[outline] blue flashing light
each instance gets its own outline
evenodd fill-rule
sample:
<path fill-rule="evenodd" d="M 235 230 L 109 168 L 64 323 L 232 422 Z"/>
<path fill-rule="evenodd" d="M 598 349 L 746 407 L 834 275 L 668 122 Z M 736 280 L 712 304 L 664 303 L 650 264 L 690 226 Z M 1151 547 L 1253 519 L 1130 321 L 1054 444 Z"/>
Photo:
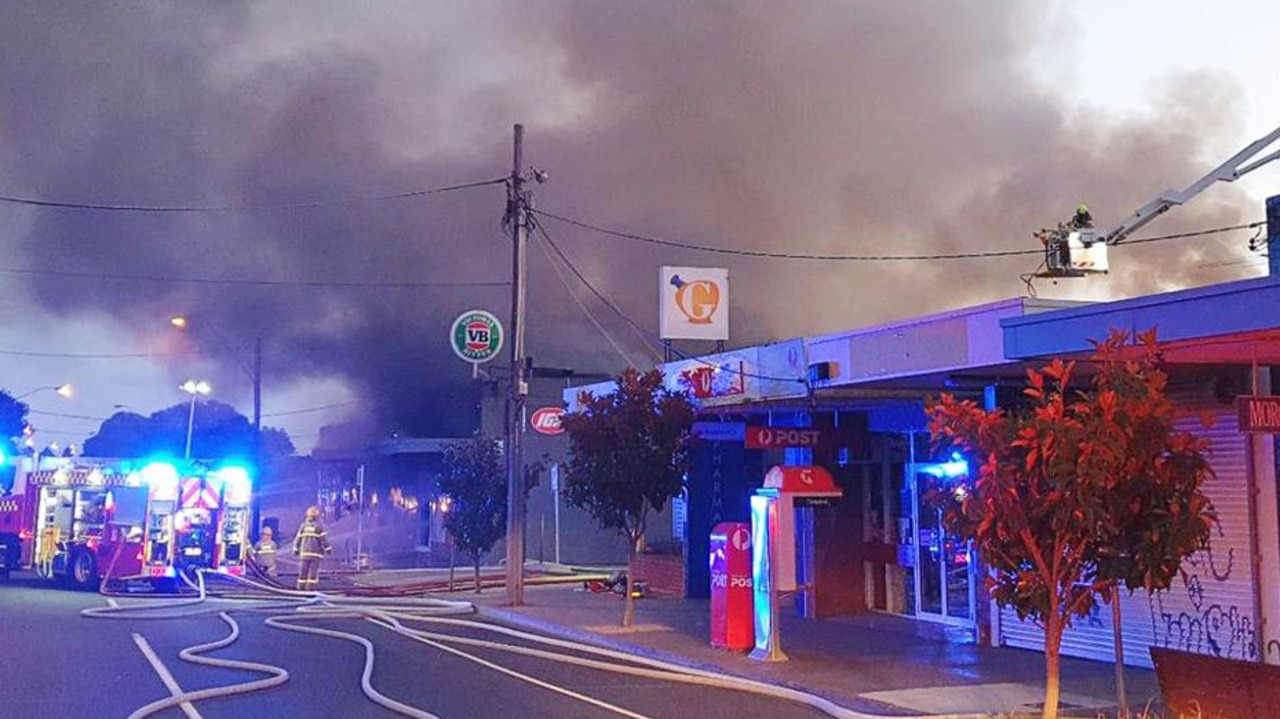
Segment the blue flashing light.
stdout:
<path fill-rule="evenodd" d="M 225 501 L 237 504 L 248 502 L 251 493 L 252 481 L 248 468 L 237 465 L 229 465 L 209 474 L 211 479 L 215 479 L 221 483 Z"/>
<path fill-rule="evenodd" d="M 157 499 L 175 499 L 178 491 L 179 477 L 177 468 L 171 463 L 159 461 L 155 461 L 145 465 L 141 471 L 141 476 L 144 482 L 150 489 Z"/>
<path fill-rule="evenodd" d="M 919 472 L 942 479 L 954 479 L 969 476 L 970 470 L 969 463 L 961 458 L 957 459 L 957 455 L 953 455 L 953 460 L 948 462 L 935 463 L 921 466 Z"/>
<path fill-rule="evenodd" d="M 8 458 L 4 451 L 0 448 L 0 467 L 2 467 L 8 462 Z"/>

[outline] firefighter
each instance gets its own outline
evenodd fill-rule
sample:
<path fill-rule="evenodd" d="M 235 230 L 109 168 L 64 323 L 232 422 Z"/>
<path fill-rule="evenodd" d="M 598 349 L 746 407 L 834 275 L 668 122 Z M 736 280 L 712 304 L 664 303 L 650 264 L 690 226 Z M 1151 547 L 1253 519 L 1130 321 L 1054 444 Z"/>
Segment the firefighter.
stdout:
<path fill-rule="evenodd" d="M 53 577 L 53 564 L 61 543 L 60 530 L 56 525 L 51 524 L 42 529 L 38 549 L 36 560 L 37 574 L 46 577 Z"/>
<path fill-rule="evenodd" d="M 320 563 L 324 557 L 332 552 L 332 547 L 326 537 L 325 530 L 319 521 L 320 509 L 316 506 L 311 506 L 306 511 L 305 519 L 298 531 L 293 544 L 293 554 L 301 559 L 298 572 L 297 589 L 313 591 L 318 588 Z"/>
<path fill-rule="evenodd" d="M 277 578 L 277 568 L 276 555 L 277 547 L 273 537 L 273 529 L 269 526 L 262 527 L 259 543 L 253 550 L 253 559 L 257 565 L 267 577 L 273 579 Z"/>
<path fill-rule="evenodd" d="M 1086 205 L 1082 203 L 1077 207 L 1076 212 L 1071 222 L 1072 229 L 1080 230 L 1093 227 L 1093 219 Z"/>

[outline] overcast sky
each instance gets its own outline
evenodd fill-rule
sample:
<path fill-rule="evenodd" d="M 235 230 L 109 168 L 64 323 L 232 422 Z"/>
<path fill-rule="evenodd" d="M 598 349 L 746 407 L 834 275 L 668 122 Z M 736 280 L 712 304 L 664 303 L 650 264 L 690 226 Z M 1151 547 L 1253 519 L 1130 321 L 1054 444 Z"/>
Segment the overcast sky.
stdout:
<path fill-rule="evenodd" d="M 16 393 L 70 381 L 79 392 L 69 403 L 46 390 L 28 398 L 44 440 L 79 441 L 119 404 L 144 414 L 184 400 L 176 384 L 191 376 L 211 379 L 217 397 L 249 413 L 252 338 L 264 337 L 266 424 L 284 427 L 308 450 L 322 424 L 363 413 L 411 433 L 447 433 L 469 370 L 446 349 L 448 321 L 471 306 L 506 314 L 505 287 L 371 287 L 380 283 L 503 281 L 509 272 L 501 185 L 403 200 L 353 200 L 501 176 L 509 171 L 512 123 L 526 124 L 526 160 L 551 174 L 536 190 L 538 207 L 605 226 L 704 245 L 801 253 L 874 254 L 1036 249 L 1031 234 L 1087 200 L 1100 224 L 1113 224 L 1166 187 L 1180 188 L 1280 122 L 1280 60 L 1273 36 L 1280 5 L 1262 2 L 1160 3 L 996 1 L 970 2 L 786 1 L 661 3 L 539 1 L 533 2 L 217 3 L 6 2 L 0 11 L 0 195 L 88 203 L 181 206 L 324 204 L 318 208 L 143 215 L 0 204 L 1 385 Z M 545 227 L 574 265 L 642 327 L 656 329 L 656 276 L 662 264 L 730 267 L 734 345 L 844 329 L 1024 294 L 1037 258 L 879 264 L 756 260 L 639 245 L 545 220 Z M 539 364 L 603 372 L 653 361 L 653 346 L 579 285 L 573 286 L 609 339 L 581 312 L 538 244 L 531 247 L 529 349 Z M 1240 233 L 1113 250 L 1109 277 L 1036 284 L 1040 296 L 1105 299 L 1261 275 L 1266 267 Z M 1147 227 L 1147 235 L 1259 220 L 1263 198 L 1280 190 L 1280 162 L 1233 186 L 1216 187 Z M 166 319 L 191 313 L 190 335 L 177 334 Z"/>

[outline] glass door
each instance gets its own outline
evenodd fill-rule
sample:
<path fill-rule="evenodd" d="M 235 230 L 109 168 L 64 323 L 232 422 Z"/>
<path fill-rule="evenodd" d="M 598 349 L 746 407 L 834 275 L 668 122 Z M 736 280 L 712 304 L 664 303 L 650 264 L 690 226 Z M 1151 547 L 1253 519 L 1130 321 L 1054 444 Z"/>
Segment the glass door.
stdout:
<path fill-rule="evenodd" d="M 974 620 L 974 574 L 971 560 L 972 554 L 969 544 L 947 531 L 942 520 L 942 512 L 930 502 L 930 492 L 935 489 L 947 491 L 967 477 L 967 466 L 962 462 L 915 464 L 910 473 L 915 530 L 914 547 L 916 554 L 916 615 L 923 619 L 961 625 L 972 625 Z"/>

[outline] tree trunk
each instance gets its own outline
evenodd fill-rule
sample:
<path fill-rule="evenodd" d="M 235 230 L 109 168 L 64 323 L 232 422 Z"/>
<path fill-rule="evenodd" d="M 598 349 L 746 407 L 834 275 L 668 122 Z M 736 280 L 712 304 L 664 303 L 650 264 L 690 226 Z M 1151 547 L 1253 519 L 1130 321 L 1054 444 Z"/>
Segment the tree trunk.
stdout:
<path fill-rule="evenodd" d="M 449 564 L 448 587 L 448 592 L 452 593 L 455 589 L 454 581 L 455 561 L 455 546 L 453 543 L 452 538 L 450 538 L 450 551 Z"/>
<path fill-rule="evenodd" d="M 632 627 L 634 623 L 634 598 L 633 593 L 635 578 L 632 571 L 635 557 L 637 556 L 637 548 L 642 540 L 642 535 L 632 538 L 629 544 L 628 561 L 626 576 L 624 600 L 624 614 L 622 626 L 627 627 Z"/>
<path fill-rule="evenodd" d="M 475 555 L 473 567 L 474 569 L 475 593 L 477 594 L 481 593 L 482 589 L 481 580 L 481 556 Z"/>
<path fill-rule="evenodd" d="M 1058 607 L 1052 606 L 1050 615 L 1046 619 L 1045 653 L 1046 669 L 1046 684 L 1042 719 L 1057 719 L 1060 690 L 1060 651 L 1063 632 L 1063 620 L 1058 611 Z"/>

